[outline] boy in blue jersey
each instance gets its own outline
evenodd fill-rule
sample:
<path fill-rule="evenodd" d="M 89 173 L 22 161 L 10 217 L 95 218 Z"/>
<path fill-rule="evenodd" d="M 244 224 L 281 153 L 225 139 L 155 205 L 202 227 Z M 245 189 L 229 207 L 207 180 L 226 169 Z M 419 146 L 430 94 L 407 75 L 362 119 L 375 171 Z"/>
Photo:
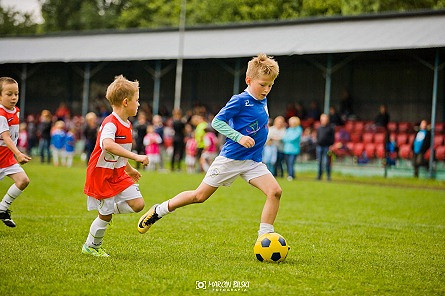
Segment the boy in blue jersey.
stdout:
<path fill-rule="evenodd" d="M 208 199 L 220 186 L 230 186 L 238 175 L 262 191 L 266 196 L 266 202 L 263 209 L 258 234 L 260 236 L 265 233 L 274 232 L 273 224 L 278 211 L 282 191 L 278 183 L 262 161 L 262 153 L 268 134 L 268 113 L 266 96 L 270 91 L 279 72 L 279 67 L 277 62 L 263 53 L 249 61 L 245 80 L 248 87 L 242 94 L 234 95 L 215 117 L 211 124 L 213 128 L 227 137 L 226 141 L 219 155 L 211 165 L 202 182 L 195 190 L 182 192 L 171 199 L 153 207 L 139 219 L 138 231 L 143 234 L 160 218 L 178 208 L 194 203 L 201 203 Z"/>

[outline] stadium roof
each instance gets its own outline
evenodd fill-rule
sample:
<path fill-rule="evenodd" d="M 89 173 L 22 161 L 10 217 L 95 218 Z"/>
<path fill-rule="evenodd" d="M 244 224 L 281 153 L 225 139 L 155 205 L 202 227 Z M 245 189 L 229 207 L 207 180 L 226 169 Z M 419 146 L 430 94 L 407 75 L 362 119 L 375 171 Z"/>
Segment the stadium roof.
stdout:
<path fill-rule="evenodd" d="M 356 52 L 445 47 L 445 10 L 434 11 L 348 17 L 338 17 L 307 19 L 294 21 L 255 23 L 254 24 L 187 28 L 184 37 L 184 59 L 246 57 L 253 56 L 261 52 L 276 56 L 330 53 Z M 39 36 L 13 37 L 0 38 L 0 63 L 74 62 L 178 59 L 179 33 L 177 29 L 156 30 L 98 31 L 94 32 L 55 34 Z"/>

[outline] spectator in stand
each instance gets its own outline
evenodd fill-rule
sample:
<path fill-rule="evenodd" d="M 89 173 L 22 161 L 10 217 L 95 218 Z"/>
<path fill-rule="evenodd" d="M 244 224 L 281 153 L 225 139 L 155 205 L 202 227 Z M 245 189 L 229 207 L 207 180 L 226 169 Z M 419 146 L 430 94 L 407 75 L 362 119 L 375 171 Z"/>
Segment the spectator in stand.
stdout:
<path fill-rule="evenodd" d="M 145 150 L 146 154 L 149 158 L 149 163 L 147 167 L 147 169 L 152 171 L 157 170 L 157 169 L 160 165 L 161 159 L 161 152 L 160 148 L 162 141 L 162 140 L 161 136 L 157 133 L 156 133 L 153 125 L 148 125 L 146 130 L 146 134 L 143 140 L 143 142 L 145 146 Z"/>
<path fill-rule="evenodd" d="M 57 120 L 65 121 L 66 118 L 70 116 L 70 111 L 65 102 L 61 102 L 55 113 Z"/>
<path fill-rule="evenodd" d="M 302 120 L 304 120 L 306 117 L 306 112 L 303 106 L 300 102 L 295 103 L 296 113 L 295 117 L 296 116 Z"/>
<path fill-rule="evenodd" d="M 64 152 L 65 162 L 67 167 L 72 167 L 74 152 L 75 152 L 76 138 L 75 133 L 76 135 L 76 129 L 74 126 L 70 128 L 66 134 L 65 143 L 65 147 Z"/>
<path fill-rule="evenodd" d="M 418 178 L 419 174 L 419 167 L 424 166 L 428 167 L 428 162 L 424 159 L 425 154 L 430 147 L 431 138 L 431 134 L 427 127 L 428 125 L 426 120 L 422 120 L 419 127 L 419 130 L 416 134 L 415 138 L 412 145 L 413 157 L 414 177 Z"/>
<path fill-rule="evenodd" d="M 285 120 L 283 116 L 277 116 L 274 120 L 273 125 L 269 129 L 268 139 L 269 137 L 277 148 L 277 159 L 274 168 L 273 176 L 277 177 L 278 176 L 282 178 L 284 175 L 283 163 L 284 161 L 284 154 L 283 150 L 284 146 L 282 140 L 286 130 L 286 125 Z"/>
<path fill-rule="evenodd" d="M 97 118 L 96 114 L 93 112 L 91 112 L 86 114 L 85 119 L 86 123 L 85 127 L 83 131 L 83 135 L 85 139 L 85 144 L 84 151 L 86 155 L 86 160 L 87 164 L 88 164 L 90 157 L 94 149 L 96 141 L 98 129 L 98 125 Z"/>
<path fill-rule="evenodd" d="M 288 103 L 286 108 L 285 115 L 285 120 L 288 121 L 291 117 L 296 116 L 297 110 L 295 106 L 296 105 L 292 103 Z"/>
<path fill-rule="evenodd" d="M 45 162 L 45 154 L 47 163 L 50 163 L 51 154 L 50 151 L 51 129 L 52 125 L 51 118 L 52 116 L 49 110 L 44 110 L 41 112 L 40 121 L 38 125 L 37 130 L 37 131 L 39 139 L 39 147 L 41 164 Z"/>
<path fill-rule="evenodd" d="M 135 147 L 134 148 L 137 152 L 135 153 L 140 154 L 145 154 L 144 137 L 145 137 L 148 124 L 145 112 L 142 111 L 138 113 L 137 119 L 134 125 L 133 124 L 134 136 L 133 134 L 134 143 Z M 136 164 L 136 169 L 140 169 L 140 164 L 138 161 Z"/>
<path fill-rule="evenodd" d="M 323 171 L 323 165 L 326 167 L 327 179 L 329 182 L 331 179 L 331 161 L 329 153 L 330 146 L 333 145 L 335 138 L 335 133 L 334 129 L 330 124 L 328 115 L 322 114 L 320 117 L 320 125 L 317 130 L 317 144 L 316 151 L 318 163 L 318 174 L 317 179 L 320 180 L 322 179 Z"/>
<path fill-rule="evenodd" d="M 60 120 L 55 123 L 54 127 L 51 132 L 51 148 L 54 166 L 59 166 L 59 158 L 63 167 L 65 164 L 64 151 L 66 138 L 65 127 L 65 123 Z"/>
<path fill-rule="evenodd" d="M 344 121 L 348 119 L 352 114 L 353 116 L 353 99 L 350 94 L 348 90 L 345 87 L 342 91 L 340 98 L 340 113 Z"/>
<path fill-rule="evenodd" d="M 179 109 L 174 109 L 172 113 L 173 113 L 173 128 L 174 132 L 173 143 L 173 153 L 171 159 L 171 170 L 174 171 L 175 169 L 175 162 L 179 172 L 181 169 L 181 162 L 184 157 L 185 145 L 185 124 L 182 118 L 182 111 Z"/>
<path fill-rule="evenodd" d="M 375 121 L 375 125 L 378 126 L 386 128 L 390 120 L 390 116 L 387 110 L 387 109 L 386 105 L 383 104 L 379 106 L 379 112 L 374 121 Z"/>
<path fill-rule="evenodd" d="M 35 117 L 32 115 L 28 115 L 27 118 L 27 133 L 28 137 L 27 154 L 31 156 L 33 155 L 33 148 L 37 147 L 38 145 L 37 129 L 37 125 L 35 121 Z"/>
<path fill-rule="evenodd" d="M 307 113 L 307 117 L 308 119 L 312 119 L 315 121 L 317 121 L 320 117 L 321 112 L 320 111 L 317 101 L 313 100 L 312 100 L 308 109 Z"/>
<path fill-rule="evenodd" d="M 284 146 L 283 151 L 285 155 L 286 165 L 288 174 L 287 181 L 292 181 L 295 177 L 295 173 L 294 168 L 297 156 L 300 154 L 300 143 L 303 130 L 300 125 L 300 119 L 294 116 L 289 119 L 289 128 L 285 132 L 283 139 Z"/>
<path fill-rule="evenodd" d="M 385 144 L 385 148 L 386 164 L 388 166 L 394 166 L 396 163 L 398 148 L 395 134 L 390 134 Z"/>
<path fill-rule="evenodd" d="M 334 125 L 335 126 L 343 126 L 344 124 L 344 123 L 339 113 L 338 114 L 334 106 L 330 106 L 329 111 L 329 119 L 330 123 Z"/>
<path fill-rule="evenodd" d="M 17 148 L 18 148 L 20 152 L 25 153 L 27 152 L 28 144 L 28 139 L 27 124 L 24 122 L 23 122 L 19 124 L 19 132 L 17 144 Z"/>

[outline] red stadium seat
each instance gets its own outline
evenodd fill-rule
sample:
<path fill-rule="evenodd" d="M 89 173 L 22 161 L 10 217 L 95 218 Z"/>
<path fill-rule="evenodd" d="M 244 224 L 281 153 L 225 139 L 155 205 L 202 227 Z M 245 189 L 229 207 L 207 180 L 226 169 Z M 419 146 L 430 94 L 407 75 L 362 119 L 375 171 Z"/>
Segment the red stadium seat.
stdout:
<path fill-rule="evenodd" d="M 377 158 L 383 159 L 384 157 L 385 159 L 385 148 L 383 144 L 376 144 L 376 153 L 375 151 Z"/>
<path fill-rule="evenodd" d="M 436 159 L 440 161 L 444 161 L 445 159 L 445 146 L 439 146 L 438 148 L 437 146 L 436 155 Z"/>
<path fill-rule="evenodd" d="M 365 151 L 368 158 L 374 158 L 375 156 L 376 149 L 376 145 L 373 143 L 368 143 L 366 144 L 365 145 Z"/>
<path fill-rule="evenodd" d="M 348 142 L 346 145 L 348 150 L 352 152 L 354 147 L 354 143 L 352 142 Z"/>
<path fill-rule="evenodd" d="M 411 147 L 409 144 L 403 144 L 399 149 L 399 157 L 404 159 L 408 159 L 412 158 L 412 154 Z"/>
<path fill-rule="evenodd" d="M 358 156 L 357 157 L 361 156 L 364 150 L 364 144 L 362 143 L 355 143 L 352 151 L 354 156 Z"/>
<path fill-rule="evenodd" d="M 445 128 L 445 126 L 444 128 L 445 123 L 441 122 L 443 123 L 436 123 L 435 126 L 435 132 L 439 133 L 443 133 Z"/>
<path fill-rule="evenodd" d="M 356 121 L 354 125 L 354 131 L 360 133 L 362 133 L 364 129 L 365 125 L 365 122 L 361 121 Z"/>
<path fill-rule="evenodd" d="M 436 148 L 443 145 L 444 141 L 444 136 L 442 135 L 435 135 L 434 138 L 434 148 Z"/>
<path fill-rule="evenodd" d="M 377 144 L 383 144 L 385 143 L 385 139 L 386 137 L 385 133 L 378 133 L 374 135 L 374 143 Z"/>
<path fill-rule="evenodd" d="M 363 143 L 365 144 L 374 142 L 373 141 L 374 134 L 372 133 L 364 133 L 362 139 L 363 137 Z"/>
<path fill-rule="evenodd" d="M 414 134 L 410 134 L 409 137 L 408 144 L 412 145 L 414 141 L 416 135 Z"/>
<path fill-rule="evenodd" d="M 389 122 L 387 126 L 388 131 L 391 132 L 397 132 L 397 122 Z"/>
<path fill-rule="evenodd" d="M 412 124 L 409 122 L 400 122 L 398 125 L 398 129 L 400 133 L 408 133 L 412 131 Z"/>
<path fill-rule="evenodd" d="M 301 125 L 303 129 L 307 128 L 311 126 L 313 122 L 313 119 L 306 119 L 308 120 L 303 120 L 301 121 Z"/>
<path fill-rule="evenodd" d="M 354 128 L 354 121 L 347 121 L 345 124 L 345 128 L 349 133 L 353 132 Z"/>
<path fill-rule="evenodd" d="M 361 135 L 362 137 L 361 133 L 357 133 L 355 132 L 351 134 L 351 140 L 353 143 L 357 143 L 361 141 Z"/>
<path fill-rule="evenodd" d="M 402 145 L 407 143 L 408 139 L 408 134 L 404 133 L 401 133 L 396 136 L 396 142 L 398 147 L 400 147 Z"/>

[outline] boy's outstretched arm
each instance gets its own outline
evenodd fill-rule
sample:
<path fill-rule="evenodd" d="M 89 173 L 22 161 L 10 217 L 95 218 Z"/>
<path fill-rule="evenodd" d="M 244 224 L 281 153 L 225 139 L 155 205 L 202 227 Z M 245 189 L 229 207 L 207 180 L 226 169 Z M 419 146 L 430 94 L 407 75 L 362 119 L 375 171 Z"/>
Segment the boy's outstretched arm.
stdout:
<path fill-rule="evenodd" d="M 30 161 L 31 159 L 32 158 L 23 153 L 16 147 L 15 143 L 11 139 L 9 131 L 4 131 L 1 135 L 2 138 L 7 147 L 13 152 L 17 160 L 20 164 L 24 164 Z"/>
<path fill-rule="evenodd" d="M 103 149 L 113 154 L 118 156 L 123 157 L 134 160 L 141 163 L 141 164 L 145 166 L 149 164 L 149 160 L 147 155 L 139 155 L 127 150 L 115 142 L 110 138 L 106 138 L 102 141 Z"/>
<path fill-rule="evenodd" d="M 234 141 L 238 143 L 246 148 L 250 148 L 254 146 L 256 144 L 255 143 L 254 139 L 249 136 L 242 135 L 241 133 L 235 130 L 228 125 L 225 121 L 218 119 L 215 117 L 212 122 L 212 126 L 215 130 Z"/>

